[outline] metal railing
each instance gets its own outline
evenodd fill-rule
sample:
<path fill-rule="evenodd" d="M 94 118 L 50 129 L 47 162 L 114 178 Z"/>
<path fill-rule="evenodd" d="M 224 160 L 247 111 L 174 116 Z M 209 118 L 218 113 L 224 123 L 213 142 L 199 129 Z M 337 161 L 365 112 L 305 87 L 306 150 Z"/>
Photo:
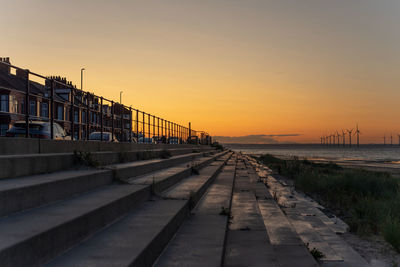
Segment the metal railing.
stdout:
<path fill-rule="evenodd" d="M 25 138 L 30 138 L 29 122 L 33 120 L 50 121 L 50 138 L 54 140 L 54 123 L 61 125 L 66 132 L 70 134 L 72 140 L 88 140 L 91 132 L 100 132 L 100 140 L 103 141 L 105 133 L 109 131 L 112 140 L 117 139 L 121 141 L 145 143 L 186 143 L 193 139 L 203 144 L 208 144 L 212 141 L 206 132 L 193 130 L 190 126 L 186 127 L 143 111 L 122 104 L 95 94 L 78 89 L 71 84 L 56 77 L 47 77 L 0 60 L 0 64 L 8 68 L 10 76 L 13 68 L 16 72 L 16 77 L 24 81 L 25 85 L 24 91 L 19 88 L 10 88 L 0 86 L 0 90 L 7 90 L 20 95 L 14 104 L 9 97 L 9 111 L 0 111 L 0 114 L 9 114 L 23 119 L 26 124 Z M 44 81 L 44 86 L 30 78 L 40 79 Z M 31 92 L 32 85 L 38 91 L 44 95 Z M 65 96 L 65 90 L 69 96 L 67 100 Z M 56 93 L 64 90 L 64 98 L 62 93 Z M 41 103 L 38 109 L 37 103 Z"/>

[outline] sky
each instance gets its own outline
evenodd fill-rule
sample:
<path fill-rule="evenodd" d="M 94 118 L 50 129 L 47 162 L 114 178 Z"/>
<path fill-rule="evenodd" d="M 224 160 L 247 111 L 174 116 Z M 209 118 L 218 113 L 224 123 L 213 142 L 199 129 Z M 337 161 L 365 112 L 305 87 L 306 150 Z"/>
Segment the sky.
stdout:
<path fill-rule="evenodd" d="M 84 89 L 117 101 L 121 90 L 123 103 L 183 125 L 191 122 L 193 129 L 206 131 L 215 136 L 241 137 L 267 136 L 271 142 L 319 142 L 320 136 L 355 127 L 356 123 L 360 125 L 362 143 L 383 142 L 383 136 L 400 133 L 399 83 L 400 69 L 400 0 L 258 0 L 148 0 L 144 1 L 64 0 L 0 0 L 0 57 L 10 57 L 13 64 L 44 75 L 58 75 L 66 77 L 80 87 L 80 69 L 84 66 Z"/>

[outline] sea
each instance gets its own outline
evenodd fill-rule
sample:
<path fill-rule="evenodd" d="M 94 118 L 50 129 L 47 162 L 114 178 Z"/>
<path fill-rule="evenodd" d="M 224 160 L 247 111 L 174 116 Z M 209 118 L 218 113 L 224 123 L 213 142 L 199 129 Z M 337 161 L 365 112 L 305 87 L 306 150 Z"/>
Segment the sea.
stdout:
<path fill-rule="evenodd" d="M 241 152 L 245 154 L 257 154 L 255 155 L 269 154 L 283 158 L 297 157 L 301 159 L 306 159 L 314 161 L 325 161 L 338 163 L 348 165 L 362 165 L 376 167 L 400 168 L 400 145 L 361 145 L 358 147 L 354 145 L 352 147 L 334 146 L 328 146 L 317 144 L 223 144 L 228 148 L 234 151 Z"/>

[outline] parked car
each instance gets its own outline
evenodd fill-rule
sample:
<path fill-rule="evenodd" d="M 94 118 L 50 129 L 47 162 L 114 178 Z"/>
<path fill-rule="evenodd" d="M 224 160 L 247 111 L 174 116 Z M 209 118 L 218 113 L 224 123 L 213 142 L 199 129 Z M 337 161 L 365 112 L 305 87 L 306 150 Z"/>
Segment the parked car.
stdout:
<path fill-rule="evenodd" d="M 199 144 L 199 140 L 198 136 L 190 136 L 187 141 L 188 144 Z"/>
<path fill-rule="evenodd" d="M 138 142 L 139 143 L 145 143 L 150 144 L 155 143 L 155 142 L 153 138 L 149 138 L 139 137 Z"/>
<path fill-rule="evenodd" d="M 168 139 L 168 143 L 171 144 L 179 144 L 180 142 L 178 137 L 171 137 L 169 138 Z"/>
<path fill-rule="evenodd" d="M 114 135 L 114 141 L 112 138 L 112 133 L 110 132 L 103 132 L 103 141 L 108 142 L 118 142 L 117 137 L 116 139 Z M 89 136 L 89 140 L 101 141 L 101 132 L 92 132 Z"/>
<path fill-rule="evenodd" d="M 51 123 L 42 121 L 29 121 L 29 137 L 34 138 L 47 139 L 51 139 Z M 6 133 L 6 137 L 26 137 L 26 121 L 17 121 Z M 71 137 L 67 135 L 65 131 L 58 123 L 53 123 L 53 139 L 58 140 L 71 140 Z"/>

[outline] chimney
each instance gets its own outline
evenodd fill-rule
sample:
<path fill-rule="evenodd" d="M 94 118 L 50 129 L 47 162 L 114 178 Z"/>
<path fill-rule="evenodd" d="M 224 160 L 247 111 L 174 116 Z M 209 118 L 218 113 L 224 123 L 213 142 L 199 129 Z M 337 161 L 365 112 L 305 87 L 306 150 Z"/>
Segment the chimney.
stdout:
<path fill-rule="evenodd" d="M 16 76 L 18 77 L 26 80 L 28 77 L 28 71 L 29 71 L 28 69 L 24 70 L 20 69 L 17 69 L 16 72 Z"/>
<path fill-rule="evenodd" d="M 2 62 L 10 64 L 10 60 L 9 57 L 0 57 L 0 68 L 0 72 L 5 73 L 9 75 L 10 73 L 10 68 L 11 70 L 10 66 L 8 66 L 4 64 L 1 63 Z"/>

